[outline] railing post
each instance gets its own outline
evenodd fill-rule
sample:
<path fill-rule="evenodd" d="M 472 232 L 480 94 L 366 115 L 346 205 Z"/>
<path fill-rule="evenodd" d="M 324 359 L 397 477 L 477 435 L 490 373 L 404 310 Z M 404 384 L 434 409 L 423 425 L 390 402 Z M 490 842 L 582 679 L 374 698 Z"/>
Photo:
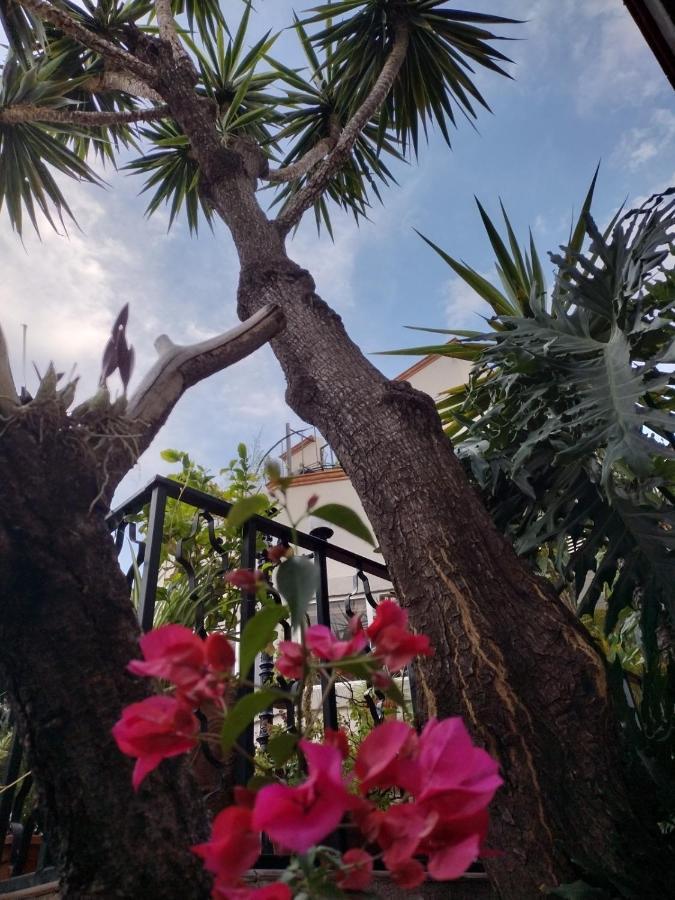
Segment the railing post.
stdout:
<path fill-rule="evenodd" d="M 252 722 L 236 742 L 243 753 L 238 754 L 235 763 L 235 784 L 246 785 L 254 773 L 253 766 L 249 759 L 255 755 L 254 726 Z M 242 568 L 254 570 L 256 566 L 256 527 L 253 521 L 249 519 L 243 527 L 241 564 Z M 246 623 L 255 616 L 256 606 L 256 594 L 244 593 L 242 597 L 241 614 L 240 618 L 242 633 Z M 254 679 L 254 662 L 248 672 L 240 672 L 241 677 L 252 683 Z M 238 692 L 238 699 L 254 690 L 249 686 L 241 686 Z"/>
<path fill-rule="evenodd" d="M 317 614 L 317 623 L 331 628 L 330 603 L 328 584 L 326 556 L 321 550 L 314 554 L 315 564 L 318 571 L 318 587 L 316 596 Z M 337 731 L 338 725 L 336 694 L 335 687 L 332 687 L 325 698 L 323 704 L 323 710 L 324 726 Z M 322 692 L 325 691 L 326 679 L 322 675 Z"/>
<path fill-rule="evenodd" d="M 153 488 L 150 504 L 146 545 L 146 553 L 141 584 L 138 614 L 139 623 L 142 631 L 146 632 L 152 629 L 153 625 L 157 584 L 159 573 L 164 522 L 167 497 L 166 488 L 162 485 L 158 485 Z"/>

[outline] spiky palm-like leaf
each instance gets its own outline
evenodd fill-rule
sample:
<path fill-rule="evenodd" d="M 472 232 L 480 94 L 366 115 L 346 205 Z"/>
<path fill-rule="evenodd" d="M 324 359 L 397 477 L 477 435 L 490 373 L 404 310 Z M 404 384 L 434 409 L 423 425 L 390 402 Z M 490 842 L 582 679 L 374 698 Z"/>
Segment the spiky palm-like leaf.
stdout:
<path fill-rule="evenodd" d="M 592 188 L 566 247 L 552 258 L 557 267 L 550 301 L 546 298 L 531 237 L 528 248 L 519 248 L 504 212 L 508 247 L 482 208 L 481 215 L 497 258 L 501 289 L 432 245 L 457 274 L 490 305 L 492 332 L 450 332 L 457 340 L 423 350 L 475 361 L 468 384 L 449 390 L 438 408 L 462 460 L 480 489 L 498 527 L 511 538 L 518 552 L 534 560 L 565 594 L 585 622 L 597 620 L 610 636 L 628 609 L 639 612 L 639 666 L 625 671 L 619 659 L 610 660 L 609 681 L 637 767 L 644 765 L 663 796 L 663 818 L 670 816 L 675 788 L 671 775 L 675 753 L 672 708 L 675 686 L 671 633 L 675 616 L 675 450 L 675 274 L 666 265 L 675 230 L 675 205 L 668 191 L 621 218 L 620 211 L 602 235 L 589 215 Z"/>
<path fill-rule="evenodd" d="M 360 105 L 378 77 L 393 44 L 397 27 L 403 24 L 409 30 L 409 45 L 405 61 L 379 116 L 378 130 L 381 135 L 387 134 L 401 144 L 404 153 L 409 149 L 418 154 L 420 130 L 427 136 L 428 126 L 435 122 L 446 142 L 450 145 L 450 128 L 456 126 L 456 112 L 474 120 L 477 115 L 476 105 L 490 108 L 474 82 L 475 65 L 509 77 L 502 65 L 511 61 L 492 45 L 498 38 L 487 26 L 517 24 L 516 20 L 498 16 L 445 8 L 445 0 L 341 0 L 314 8 L 304 24 L 322 23 L 326 26 L 311 38 L 320 47 L 336 46 L 331 61 L 338 71 L 342 97 L 349 114 Z"/>
<path fill-rule="evenodd" d="M 87 165 L 67 144 L 75 129 L 65 133 L 54 127 L 36 123 L 24 124 L 0 124 L 0 210 L 5 203 L 12 227 L 21 234 L 24 210 L 38 233 L 37 209 L 41 211 L 52 227 L 56 227 L 53 217 L 54 212 L 62 224 L 64 212 L 73 219 L 71 211 L 50 168 L 76 179 L 97 183 L 98 178 Z M 20 103 L 59 107 L 69 103 L 65 98 L 75 82 L 54 80 L 53 76 L 58 70 L 61 61 L 57 58 L 39 63 L 24 70 L 15 56 L 11 55 L 5 62 L 0 83 L 0 107 Z"/>
<path fill-rule="evenodd" d="M 228 135 L 244 135 L 263 145 L 275 145 L 268 126 L 276 119 L 275 106 L 276 98 L 266 93 L 266 89 L 276 78 L 275 73 L 257 73 L 256 69 L 275 39 L 267 34 L 245 52 L 244 47 L 250 11 L 247 7 L 236 33 L 227 39 L 223 27 L 215 26 L 212 34 L 205 34 L 201 46 L 186 36 L 185 41 L 196 56 L 201 76 L 198 92 L 217 103 L 220 114 L 218 127 L 224 141 Z M 190 151 L 189 142 L 177 124 L 168 122 L 141 129 L 140 134 L 156 148 L 131 161 L 125 168 L 147 176 L 142 192 L 155 189 L 145 214 L 151 215 L 163 204 L 170 204 L 169 228 L 181 209 L 185 208 L 190 233 L 198 233 L 201 212 L 210 228 L 213 221 L 212 210 L 200 192 L 200 173 L 198 165 Z"/>
<path fill-rule="evenodd" d="M 534 280 L 536 249 L 518 249 L 506 216 L 510 252 L 483 210 L 481 214 L 498 260 L 503 292 L 439 250 L 446 262 L 492 306 L 492 332 L 475 333 L 445 345 L 426 347 L 424 351 L 472 359 L 476 365 L 467 386 L 449 391 L 438 409 L 487 498 L 498 524 L 510 535 L 521 553 L 532 554 L 548 543 L 548 557 L 566 582 L 574 581 L 583 612 L 591 612 L 603 593 L 611 589 L 606 626 L 611 629 L 622 607 L 636 601 L 639 593 L 647 619 L 663 604 L 675 615 L 675 378 L 670 370 L 675 359 L 675 278 L 666 264 L 675 229 L 675 202 L 668 191 L 611 223 L 602 235 L 589 214 L 592 188 L 586 199 L 580 221 L 563 252 L 552 257 L 557 269 L 550 302 L 537 275 Z M 589 246 L 582 252 L 585 231 Z"/>
<path fill-rule="evenodd" d="M 224 27 L 218 25 L 213 34 L 206 34 L 199 44 L 186 37 L 186 41 L 197 58 L 201 76 L 200 92 L 215 101 L 220 113 L 219 125 L 223 134 L 245 134 L 264 146 L 274 143 L 268 126 L 278 120 L 275 108 L 279 98 L 267 92 L 267 88 L 277 79 L 276 72 L 257 72 L 256 68 L 262 62 L 277 38 L 268 32 L 245 51 L 245 44 L 250 18 L 250 7 L 246 8 L 235 34 L 227 37 Z"/>
<path fill-rule="evenodd" d="M 299 70 L 292 70 L 275 60 L 270 60 L 286 90 L 282 103 L 289 109 L 281 118 L 281 129 L 277 135 L 277 140 L 288 142 L 289 146 L 281 165 L 286 166 L 299 160 L 321 140 L 330 136 L 347 123 L 349 111 L 343 95 L 335 62 L 335 48 L 329 44 L 324 46 L 323 61 L 319 58 L 302 23 L 296 19 L 295 28 L 307 62 L 308 78 L 303 78 Z M 332 201 L 345 211 L 352 213 L 356 221 L 366 216 L 370 205 L 369 192 L 381 201 L 380 187 L 396 181 L 382 157 L 385 153 L 393 159 L 402 159 L 401 152 L 388 135 L 380 135 L 376 119 L 367 124 L 358 138 L 346 163 L 329 181 L 325 195 L 315 201 L 314 210 L 318 231 L 323 224 L 332 237 L 332 229 L 328 200 Z M 273 204 L 287 204 L 304 185 L 312 172 L 287 184 L 277 193 Z"/>
<path fill-rule="evenodd" d="M 146 215 L 151 215 L 163 204 L 170 205 L 169 229 L 182 208 L 185 207 L 190 233 L 198 233 L 200 210 L 208 224 L 212 228 L 213 211 L 200 193 L 200 170 L 190 151 L 189 141 L 178 125 L 169 120 L 140 130 L 142 136 L 157 148 L 130 162 L 125 168 L 147 176 L 142 193 L 154 189 L 154 193 L 146 210 Z"/>

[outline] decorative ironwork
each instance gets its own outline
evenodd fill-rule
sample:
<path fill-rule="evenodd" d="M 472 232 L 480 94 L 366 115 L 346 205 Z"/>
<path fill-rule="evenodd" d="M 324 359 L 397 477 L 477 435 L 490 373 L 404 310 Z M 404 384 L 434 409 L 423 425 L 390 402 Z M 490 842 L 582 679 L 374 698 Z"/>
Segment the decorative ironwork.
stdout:
<path fill-rule="evenodd" d="M 203 528 L 207 530 L 207 557 L 218 560 L 221 572 L 225 572 L 232 562 L 218 533 L 218 523 L 225 520 L 232 505 L 227 501 L 157 475 L 147 486 L 108 515 L 107 520 L 119 555 L 123 558 L 125 545 L 135 545 L 135 558 L 127 572 L 129 587 L 133 589 L 140 573 L 138 592 L 138 617 L 141 630 L 151 630 L 155 618 L 158 587 L 161 583 L 162 546 L 168 500 L 173 500 L 194 508 L 189 534 L 176 542 L 176 550 L 170 562 L 186 573 L 189 597 L 195 600 L 193 626 L 198 633 L 205 635 L 204 606 L 198 591 L 199 562 L 192 556 Z M 332 543 L 323 528 L 311 533 L 296 532 L 277 520 L 254 516 L 242 528 L 240 566 L 254 570 L 266 560 L 265 550 L 275 542 L 312 557 L 318 571 L 318 588 L 316 598 L 316 616 L 318 623 L 331 627 L 331 602 L 328 579 L 328 559 L 346 565 L 354 571 L 354 588 L 344 605 L 348 617 L 356 614 L 352 602 L 360 582 L 366 602 L 373 608 L 377 606 L 367 575 L 389 580 L 386 567 L 377 561 L 363 557 Z M 42 825 L 37 814 L 23 811 L 30 784 L 27 778 L 0 794 L 0 835 L 12 834 L 12 876 L 20 876 L 24 869 L 31 838 Z M 237 754 L 235 765 L 235 782 L 245 785 L 253 773 L 251 759 L 256 751 L 256 742 L 263 751 L 274 723 L 282 718 L 284 729 L 293 730 L 295 725 L 293 704 L 287 703 L 264 711 L 238 740 L 244 754 Z M 0 881 L 0 895 L 16 888 L 28 879 L 34 884 L 55 878 L 45 844 L 36 874 Z M 23 754 L 19 738 L 14 736 L 1 783 L 10 784 L 20 778 Z M 262 653 L 258 663 L 258 683 L 275 682 L 288 690 L 294 686 L 275 674 L 272 656 Z M 323 694 L 323 717 L 326 727 L 337 728 L 339 723 L 337 695 L 334 687 Z M 256 595 L 243 595 L 240 609 L 240 624 L 243 628 L 256 612 Z M 272 855 L 270 846 L 265 846 L 259 867 L 277 868 L 285 866 L 286 858 Z M 364 698 L 375 723 L 382 717 L 374 699 L 369 693 Z M 217 770 L 222 770 L 223 764 L 207 747 L 204 757 Z M 139 538 L 138 516 L 148 508 L 146 533 Z M 292 636 L 290 624 L 283 620 L 280 625 L 287 640 Z M 270 583 L 268 592 L 278 602 L 282 601 Z M 247 677 L 251 685 L 256 681 L 254 665 Z M 240 696 L 254 689 L 249 685 L 239 688 Z M 206 716 L 199 717 L 203 728 L 207 727 Z"/>

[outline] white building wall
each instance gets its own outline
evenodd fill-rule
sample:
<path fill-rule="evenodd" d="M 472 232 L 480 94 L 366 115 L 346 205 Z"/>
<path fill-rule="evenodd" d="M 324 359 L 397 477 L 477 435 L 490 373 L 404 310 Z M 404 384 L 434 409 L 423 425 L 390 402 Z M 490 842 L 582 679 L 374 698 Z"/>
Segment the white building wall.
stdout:
<path fill-rule="evenodd" d="M 295 520 L 306 510 L 309 499 L 314 495 L 318 496 L 318 505 L 329 503 L 339 503 L 352 509 L 370 526 L 359 498 L 350 481 L 339 467 L 306 472 L 307 467 L 313 469 L 320 463 L 319 449 L 325 442 L 317 432 L 316 438 L 297 442 L 291 449 L 291 474 L 298 473 L 288 492 L 289 511 Z M 466 382 L 471 366 L 469 362 L 443 357 L 427 357 L 409 368 L 396 379 L 408 381 L 411 385 L 438 400 L 446 389 Z M 328 560 L 329 590 L 333 601 L 342 604 L 344 600 L 353 590 L 353 570 L 341 564 Z M 329 541 L 377 562 L 384 562 L 383 558 L 367 543 L 335 526 L 329 526 L 334 528 L 334 535 Z M 368 578 L 375 597 L 391 590 L 391 584 L 373 576 Z M 307 531 L 326 523 L 315 518 L 308 518 L 300 526 L 300 530 Z M 288 519 L 283 513 L 279 520 L 288 523 Z M 361 607 L 363 595 L 359 590 L 355 596 L 361 598 Z"/>

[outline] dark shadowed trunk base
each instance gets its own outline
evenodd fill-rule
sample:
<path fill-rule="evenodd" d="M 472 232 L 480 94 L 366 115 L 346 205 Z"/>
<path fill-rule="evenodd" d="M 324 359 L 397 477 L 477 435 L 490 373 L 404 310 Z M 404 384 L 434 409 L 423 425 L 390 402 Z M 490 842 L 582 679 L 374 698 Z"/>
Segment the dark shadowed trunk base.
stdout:
<path fill-rule="evenodd" d="M 310 275 L 282 259 L 275 270 L 262 274 L 252 267 L 243 271 L 239 294 L 239 315 L 249 315 L 264 302 L 276 302 L 284 309 L 288 327 L 271 343 L 288 379 L 287 401 L 302 418 L 318 427 L 337 454 L 362 501 L 389 566 L 399 596 L 416 629 L 430 636 L 437 652 L 422 670 L 422 690 L 429 715 L 462 715 L 475 736 L 500 760 L 506 783 L 493 806 L 490 844 L 504 853 L 486 863 L 500 896 L 520 900 L 536 897 L 560 883 L 576 880 L 582 870 L 612 874 L 632 885 L 636 898 L 666 897 L 673 872 L 658 837 L 634 814 L 621 764 L 617 728 L 610 701 L 603 662 L 584 630 L 544 580 L 530 572 L 499 533 L 466 479 L 445 435 L 431 399 L 403 383 L 390 382 L 374 369 L 348 337 L 338 316 L 315 294 Z"/>
<path fill-rule="evenodd" d="M 26 748 L 62 876 L 64 898 L 127 898 L 131 900 L 203 900 L 210 892 L 201 864 L 188 847 L 206 837 L 208 826 L 199 791 L 184 760 L 165 760 L 134 795 L 131 785 L 132 761 L 120 754 L 109 733 L 123 706 L 145 697 L 148 686 L 124 671 L 129 660 L 138 654 L 138 629 L 102 512 L 88 510 L 98 490 L 91 473 L 92 462 L 79 438 L 55 410 L 43 409 L 8 424 L 0 440 L 0 677 L 8 692 Z"/>

